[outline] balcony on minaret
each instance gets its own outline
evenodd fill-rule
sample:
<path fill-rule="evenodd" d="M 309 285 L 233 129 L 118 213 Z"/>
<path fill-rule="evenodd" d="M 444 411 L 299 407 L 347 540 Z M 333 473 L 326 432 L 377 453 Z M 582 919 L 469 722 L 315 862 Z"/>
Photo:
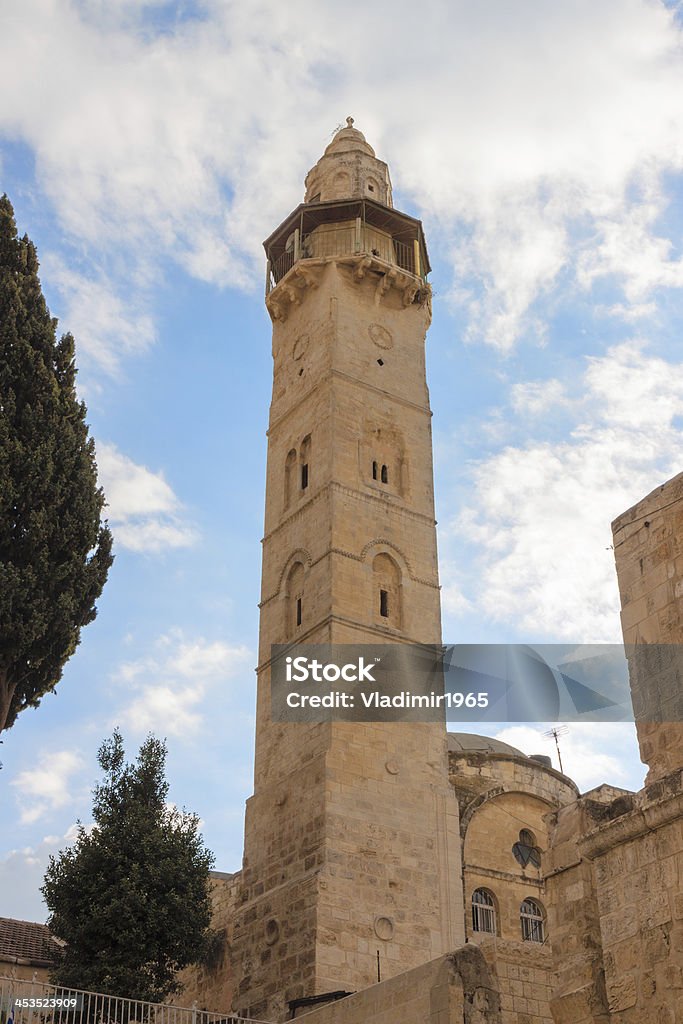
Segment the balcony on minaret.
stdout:
<path fill-rule="evenodd" d="M 364 256 L 379 264 L 378 269 L 398 268 L 403 272 L 424 281 L 430 269 L 421 225 L 419 221 L 374 201 L 363 199 L 302 204 L 270 237 L 264 244 L 268 262 L 266 294 L 279 284 L 298 263 L 309 260 L 321 260 L 352 256 Z"/>
<path fill-rule="evenodd" d="M 388 166 L 378 159 L 360 131 L 353 127 L 353 118 L 348 118 L 346 127 L 339 130 L 321 158 L 307 175 L 305 201 L 282 223 L 264 243 L 267 258 L 266 297 L 286 283 L 300 287 L 308 275 L 306 271 L 327 261 L 340 261 L 358 264 L 361 276 L 367 270 L 375 271 L 379 276 L 388 275 L 395 284 L 397 276 L 408 290 L 425 283 L 430 268 L 421 222 L 393 208 Z"/>

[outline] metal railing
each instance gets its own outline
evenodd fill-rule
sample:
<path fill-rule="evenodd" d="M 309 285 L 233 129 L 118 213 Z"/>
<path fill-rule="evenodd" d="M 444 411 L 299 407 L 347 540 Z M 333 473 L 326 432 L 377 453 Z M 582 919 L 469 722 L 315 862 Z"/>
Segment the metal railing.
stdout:
<path fill-rule="evenodd" d="M 268 1024 L 227 1013 L 217 1013 L 191 1008 L 134 1000 L 25 980 L 0 977 L 0 1024 L 101 1024 Z"/>
<path fill-rule="evenodd" d="M 302 236 L 299 243 L 298 232 L 290 248 L 273 261 L 269 268 L 268 290 L 276 285 L 299 260 L 351 255 L 369 255 L 398 267 L 414 276 L 422 276 L 416 269 L 415 243 L 406 244 L 388 236 L 380 237 L 378 231 L 365 227 L 357 231 L 354 222 L 346 225 L 329 228 L 318 228 Z"/>

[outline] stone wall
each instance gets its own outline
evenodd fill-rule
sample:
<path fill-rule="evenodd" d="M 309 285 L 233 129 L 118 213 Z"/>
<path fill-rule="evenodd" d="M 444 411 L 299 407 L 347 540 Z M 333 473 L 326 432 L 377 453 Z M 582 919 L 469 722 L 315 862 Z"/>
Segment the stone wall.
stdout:
<path fill-rule="evenodd" d="M 549 945 L 517 941 L 506 941 L 498 939 L 481 940 L 479 945 L 496 978 L 500 996 L 501 1024 L 552 1024 L 550 1005 L 553 982 L 553 962 Z"/>
<path fill-rule="evenodd" d="M 32 982 L 38 985 L 45 985 L 49 984 L 49 968 L 45 966 L 35 966 L 30 963 L 22 962 L 16 959 L 0 959 L 0 978 L 7 978 Z M 22 994 L 31 995 L 28 989 L 22 990 Z M 36 992 L 35 995 L 42 995 L 42 992 Z"/>
<path fill-rule="evenodd" d="M 613 523 L 614 543 L 622 606 L 622 626 L 629 657 L 629 674 L 642 760 L 650 767 L 645 787 L 636 795 L 604 785 L 557 812 L 551 821 L 551 850 L 547 883 L 557 981 L 551 1004 L 556 1024 L 676 1024 L 683 1019 L 683 757 L 683 675 L 680 652 L 683 636 L 683 473 L 658 488 Z"/>
<path fill-rule="evenodd" d="M 609 786 L 587 794 L 572 807 L 561 810 L 557 816 L 553 839 L 553 871 L 547 882 L 555 929 L 553 946 L 558 972 L 558 985 L 552 1003 L 556 1024 L 601 1024 L 613 1021 L 623 1024 L 675 1024 L 683 1019 L 683 903 L 680 880 L 683 861 L 683 773 L 678 772 L 636 794 L 617 793 Z"/>
<path fill-rule="evenodd" d="M 500 1001 L 495 978 L 481 952 L 475 946 L 467 946 L 348 997 L 305 1014 L 306 1024 L 407 1024 L 504 1024 L 500 1013 Z"/>
<path fill-rule="evenodd" d="M 683 766 L 683 659 L 680 654 L 683 643 L 683 472 L 658 488 L 612 523 L 615 556 L 622 608 L 621 616 L 624 641 L 630 648 L 629 666 L 632 696 L 642 760 L 649 766 L 648 784 Z"/>
<path fill-rule="evenodd" d="M 215 934 L 215 943 L 205 963 L 185 969 L 177 977 L 183 988 L 171 1002 L 179 1006 L 189 1007 L 196 1003 L 199 1009 L 226 1014 L 230 1012 L 235 984 L 231 961 L 231 952 L 236 900 L 240 882 L 240 873 L 232 874 L 212 871 L 211 897 L 212 909 L 211 927 Z"/>

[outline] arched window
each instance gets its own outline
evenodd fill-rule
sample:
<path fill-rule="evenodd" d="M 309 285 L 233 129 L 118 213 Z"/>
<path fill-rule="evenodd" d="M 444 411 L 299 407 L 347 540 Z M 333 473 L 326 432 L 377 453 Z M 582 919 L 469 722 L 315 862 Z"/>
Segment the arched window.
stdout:
<path fill-rule="evenodd" d="M 543 908 L 539 902 L 530 898 L 526 898 L 522 903 L 520 909 L 520 916 L 522 939 L 526 941 L 541 943 L 545 942 L 545 916 Z"/>
<path fill-rule="evenodd" d="M 492 893 L 485 889 L 481 888 L 476 888 L 472 895 L 472 927 L 474 932 L 484 932 L 492 934 L 496 934 L 496 913 L 495 900 Z"/>
<path fill-rule="evenodd" d="M 377 480 L 378 478 L 378 464 L 376 460 L 373 460 L 372 467 L 372 476 L 373 480 Z"/>
<path fill-rule="evenodd" d="M 305 612 L 304 605 L 304 585 L 305 571 L 302 562 L 295 562 L 290 569 L 287 577 L 285 595 L 285 616 L 286 620 L 285 625 L 287 639 L 293 638 L 302 626 Z"/>
<path fill-rule="evenodd" d="M 388 481 L 388 471 L 387 467 L 384 463 L 381 467 L 381 482 L 386 484 Z"/>
<path fill-rule="evenodd" d="M 375 620 L 380 624 L 398 629 L 402 628 L 402 601 L 401 572 L 399 567 L 390 555 L 381 552 L 373 560 L 373 591 L 374 613 Z"/>
<path fill-rule="evenodd" d="M 295 484 L 295 477 L 297 454 L 295 449 L 291 449 L 288 454 L 286 459 L 285 466 L 284 493 L 284 505 L 285 509 L 289 507 L 292 501 Z"/>
<path fill-rule="evenodd" d="M 527 829 L 522 829 L 519 834 L 519 840 L 513 845 L 512 850 L 513 855 L 518 863 L 524 868 L 530 865 L 536 868 L 540 868 L 541 864 L 541 852 L 536 843 L 536 838 L 532 832 Z"/>
<path fill-rule="evenodd" d="M 307 435 L 302 442 L 299 456 L 300 468 L 300 481 L 301 491 L 306 490 L 309 484 L 310 472 L 311 435 Z"/>

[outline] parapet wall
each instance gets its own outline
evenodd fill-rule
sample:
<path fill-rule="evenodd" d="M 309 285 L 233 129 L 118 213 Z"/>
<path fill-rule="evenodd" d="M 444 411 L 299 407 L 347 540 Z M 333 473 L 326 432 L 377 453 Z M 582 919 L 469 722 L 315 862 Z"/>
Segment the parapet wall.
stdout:
<path fill-rule="evenodd" d="M 467 946 L 345 998 L 305 1014 L 306 1024 L 411 1024 L 504 1024 L 500 1011 L 500 1000 L 495 979 L 482 952 L 474 945 Z"/>

